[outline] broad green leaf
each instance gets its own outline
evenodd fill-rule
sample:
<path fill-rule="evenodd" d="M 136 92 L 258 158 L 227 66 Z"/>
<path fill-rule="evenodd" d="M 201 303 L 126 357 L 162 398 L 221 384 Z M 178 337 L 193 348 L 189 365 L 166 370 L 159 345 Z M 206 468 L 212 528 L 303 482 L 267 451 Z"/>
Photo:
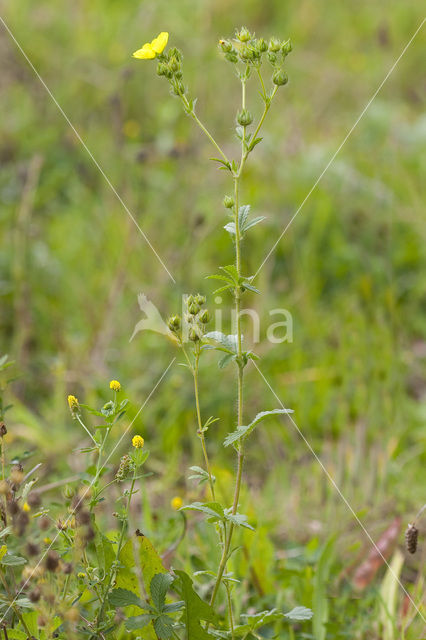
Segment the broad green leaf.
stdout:
<path fill-rule="evenodd" d="M 194 510 L 202 512 L 208 515 L 210 518 L 223 520 L 225 516 L 223 507 L 220 503 L 214 502 L 207 502 L 205 503 L 195 502 L 188 505 L 183 506 L 180 510 Z"/>
<path fill-rule="evenodd" d="M 230 362 L 236 359 L 236 355 L 234 354 L 226 354 L 224 357 L 219 360 L 218 365 L 220 369 L 224 369 Z"/>
<path fill-rule="evenodd" d="M 171 618 L 164 614 L 162 614 L 153 621 L 154 628 L 157 635 L 160 640 L 169 640 L 173 636 L 172 627 L 173 622 Z"/>
<path fill-rule="evenodd" d="M 223 348 L 225 350 L 233 354 L 237 353 L 238 338 L 237 334 L 226 335 L 221 332 L 217 331 L 207 332 L 204 337 L 219 343 Z"/>
<path fill-rule="evenodd" d="M 241 526 L 251 530 L 254 530 L 254 526 L 253 528 L 248 522 L 247 516 L 238 513 L 234 514 L 232 514 L 232 509 L 226 509 L 225 512 L 225 519 L 230 521 L 232 522 L 237 526 Z"/>
<path fill-rule="evenodd" d="M 128 590 L 139 596 L 141 595 L 138 579 L 134 571 L 135 563 L 133 548 L 133 541 L 129 538 L 123 547 L 120 553 L 119 560 L 121 565 L 117 573 L 116 582 L 115 586 Z"/>
<path fill-rule="evenodd" d="M 284 617 L 290 620 L 298 621 L 309 620 L 313 617 L 313 611 L 306 607 L 302 606 L 298 606 L 294 608 L 289 612 L 285 614 L 284 613 Z"/>
<path fill-rule="evenodd" d="M 25 558 L 18 556 L 13 555 L 9 555 L 5 554 L 1 560 L 1 564 L 7 566 L 17 566 L 21 565 L 26 564 L 27 560 Z"/>
<path fill-rule="evenodd" d="M 22 613 L 22 617 L 26 624 L 31 634 L 36 638 L 38 638 L 38 633 L 39 629 L 38 624 L 38 615 L 39 615 L 37 611 L 29 611 L 31 612 Z"/>
<path fill-rule="evenodd" d="M 210 623 L 214 623 L 216 618 L 213 608 L 201 599 L 194 589 L 191 578 L 183 571 L 177 569 L 175 572 L 179 579 L 179 582 L 176 588 L 185 604 L 184 620 L 186 628 L 186 640 L 210 640 L 210 636 L 202 627 L 200 623 L 202 620 Z"/>
<path fill-rule="evenodd" d="M 27 640 L 27 634 L 22 631 L 15 629 L 8 629 L 7 632 L 9 640 Z"/>
<path fill-rule="evenodd" d="M 154 576 L 158 573 L 167 573 L 160 556 L 150 541 L 146 536 L 138 536 L 137 538 L 139 545 L 139 560 L 146 589 L 148 589 Z"/>
<path fill-rule="evenodd" d="M 126 619 L 125 626 L 126 630 L 131 631 L 141 629 L 147 625 L 151 622 L 154 616 L 153 614 L 142 614 L 137 616 L 133 616 Z"/>
<path fill-rule="evenodd" d="M 150 590 L 152 601 L 156 608 L 159 612 L 163 611 L 167 592 L 174 580 L 170 573 L 158 573 L 152 578 L 150 585 Z"/>
<path fill-rule="evenodd" d="M 137 595 L 131 591 L 127 589 L 117 588 L 112 590 L 108 597 L 110 604 L 116 607 L 136 606 L 140 608 L 145 609 L 145 605 Z"/>
<path fill-rule="evenodd" d="M 294 412 L 290 409 L 276 409 L 274 410 L 261 412 L 257 414 L 255 418 L 249 425 L 240 427 L 235 431 L 231 433 L 225 438 L 224 442 L 224 446 L 228 446 L 233 443 L 237 441 L 245 439 L 249 436 L 256 426 L 259 423 L 267 417 L 272 415 L 287 414 Z"/>

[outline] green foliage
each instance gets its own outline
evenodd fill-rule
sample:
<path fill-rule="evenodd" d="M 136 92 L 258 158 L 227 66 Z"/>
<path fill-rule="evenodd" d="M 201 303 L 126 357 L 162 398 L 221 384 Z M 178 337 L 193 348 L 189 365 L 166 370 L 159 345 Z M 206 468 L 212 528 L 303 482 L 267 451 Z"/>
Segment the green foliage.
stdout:
<path fill-rule="evenodd" d="M 186 634 L 186 640 L 207 640 L 210 636 L 201 625 L 201 620 L 210 623 L 215 623 L 216 617 L 213 608 L 201 599 L 198 594 L 194 591 L 192 580 L 183 570 L 175 570 L 180 582 L 176 587 L 180 596 L 185 604 L 184 615 Z"/>

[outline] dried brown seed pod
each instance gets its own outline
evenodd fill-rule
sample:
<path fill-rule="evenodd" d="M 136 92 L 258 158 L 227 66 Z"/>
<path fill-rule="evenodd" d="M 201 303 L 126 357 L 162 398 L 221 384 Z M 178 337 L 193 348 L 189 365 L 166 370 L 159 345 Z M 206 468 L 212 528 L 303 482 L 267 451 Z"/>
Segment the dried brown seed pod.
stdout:
<path fill-rule="evenodd" d="M 416 553 L 418 540 L 418 530 L 414 524 L 408 524 L 408 526 L 405 533 L 406 547 L 409 553 L 414 554 Z"/>
<path fill-rule="evenodd" d="M 35 603 L 39 601 L 41 597 L 41 592 L 40 588 L 36 587 L 30 592 L 28 596 L 31 602 Z"/>
<path fill-rule="evenodd" d="M 28 542 L 27 547 L 27 552 L 29 556 L 33 556 L 38 555 L 40 550 L 38 545 L 32 542 Z"/>
<path fill-rule="evenodd" d="M 39 507 L 41 503 L 41 499 L 39 494 L 37 491 L 33 491 L 35 492 L 32 492 L 28 495 L 27 500 L 28 505 L 34 508 Z"/>
<path fill-rule="evenodd" d="M 2 420 L 0 423 L 0 437 L 4 437 L 7 433 L 7 429 L 5 424 Z"/>
<path fill-rule="evenodd" d="M 59 565 L 59 556 L 57 552 L 56 551 L 50 550 L 47 555 L 45 561 L 45 566 L 47 570 L 51 572 L 55 572 Z"/>

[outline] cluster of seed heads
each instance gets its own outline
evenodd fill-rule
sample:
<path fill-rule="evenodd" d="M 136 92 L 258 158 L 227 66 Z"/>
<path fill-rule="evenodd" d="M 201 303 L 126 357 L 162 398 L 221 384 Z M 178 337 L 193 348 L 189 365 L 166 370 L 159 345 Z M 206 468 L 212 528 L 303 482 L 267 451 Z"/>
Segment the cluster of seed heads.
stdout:
<path fill-rule="evenodd" d="M 115 476 L 116 481 L 121 482 L 127 479 L 131 475 L 133 474 L 135 466 L 130 456 L 126 454 L 121 458 L 119 466 Z"/>

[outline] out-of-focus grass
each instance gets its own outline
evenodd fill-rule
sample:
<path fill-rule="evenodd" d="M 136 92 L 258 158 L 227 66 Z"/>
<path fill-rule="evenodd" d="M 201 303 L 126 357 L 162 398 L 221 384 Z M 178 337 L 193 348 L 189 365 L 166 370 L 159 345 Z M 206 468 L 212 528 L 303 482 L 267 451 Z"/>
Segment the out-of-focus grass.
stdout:
<path fill-rule="evenodd" d="M 56 452 L 81 437 L 70 432 L 65 396 L 68 391 L 91 401 L 102 394 L 109 376 L 120 379 L 138 409 L 174 354 L 173 347 L 154 334 L 141 334 L 129 345 L 129 338 L 140 316 L 135 295 L 143 290 L 166 315 L 179 310 L 181 292 L 205 291 L 214 311 L 213 286 L 204 277 L 232 259 L 221 203 L 227 185 L 225 175 L 208 164 L 211 149 L 167 93 L 167 86 L 155 76 L 155 65 L 133 61 L 129 54 L 159 30 L 170 30 L 170 42 L 184 49 L 187 80 L 198 100 L 198 111 L 231 153 L 233 119 L 239 101 L 231 67 L 221 60 L 215 42 L 242 23 L 262 34 L 293 38 L 294 51 L 288 59 L 289 83 L 274 106 L 255 160 L 245 176 L 243 197 L 268 221 L 247 239 L 247 274 L 255 272 L 423 18 L 417 2 L 359 3 L 355 6 L 333 0 L 286 2 L 187 0 L 130 3 L 94 0 L 75 3 L 19 0 L 5 3 L 4 19 L 177 281 L 174 286 L 2 26 L 0 30 L 1 77 L 0 214 L 2 249 L 0 258 L 1 348 L 15 358 L 23 375 L 15 384 L 17 424 L 39 446 Z M 425 31 L 421 31 L 258 276 L 263 298 L 248 301 L 261 314 L 263 338 L 271 309 L 285 306 L 294 316 L 294 343 L 274 346 L 265 342 L 255 348 L 262 356 L 261 369 L 285 405 L 295 409 L 295 419 L 353 505 L 376 534 L 394 512 L 408 513 L 423 499 L 424 473 L 426 253 L 423 215 L 426 124 L 420 70 Z M 268 425 L 252 446 L 249 462 L 251 490 L 262 496 L 259 517 L 278 542 L 308 541 L 313 521 L 322 540 L 334 531 L 337 511 L 342 528 L 353 522 L 291 424 Z M 199 460 L 189 379 L 176 365 L 135 424 L 152 444 L 165 491 L 183 480 L 187 463 Z M 203 365 L 203 411 L 221 417 L 209 445 L 224 460 L 218 443 L 232 426 L 233 390 L 227 370 L 218 383 L 214 360 Z M 277 404 L 254 368 L 247 378 L 248 416 Z M 253 90 L 250 100 L 256 113 L 261 107 Z M 225 297 L 222 311 L 230 324 Z"/>

